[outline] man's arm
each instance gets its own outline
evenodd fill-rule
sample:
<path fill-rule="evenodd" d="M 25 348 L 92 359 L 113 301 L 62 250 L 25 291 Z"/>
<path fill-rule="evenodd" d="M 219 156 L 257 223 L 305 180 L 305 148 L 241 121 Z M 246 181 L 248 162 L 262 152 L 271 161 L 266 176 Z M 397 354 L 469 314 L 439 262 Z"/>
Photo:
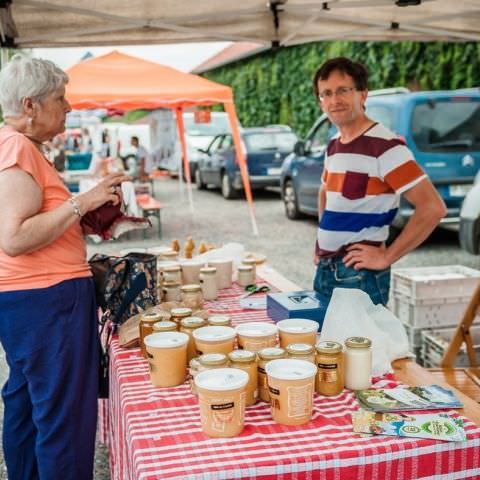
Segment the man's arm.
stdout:
<path fill-rule="evenodd" d="M 343 259 L 346 266 L 353 266 L 356 270 L 365 269 L 381 270 L 386 268 L 421 244 L 432 232 L 447 212 L 445 205 L 443 201 L 429 179 L 426 178 L 404 193 L 405 198 L 414 206 L 415 211 L 398 237 L 388 248 L 357 244 L 352 245 L 347 248 L 348 252 Z"/>

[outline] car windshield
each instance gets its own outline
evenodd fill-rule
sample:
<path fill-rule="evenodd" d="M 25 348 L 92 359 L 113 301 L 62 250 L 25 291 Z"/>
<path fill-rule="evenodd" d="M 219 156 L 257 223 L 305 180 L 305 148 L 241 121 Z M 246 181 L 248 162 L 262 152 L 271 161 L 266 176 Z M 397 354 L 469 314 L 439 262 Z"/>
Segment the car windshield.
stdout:
<path fill-rule="evenodd" d="M 217 117 L 212 114 L 210 123 L 195 123 L 193 116 L 184 116 L 184 124 L 186 133 L 191 136 L 208 136 L 213 137 L 218 134 L 227 133 L 230 131 L 230 128 L 227 116 Z"/>
<path fill-rule="evenodd" d="M 297 140 L 297 138 L 295 134 L 291 132 L 259 132 L 257 133 L 252 133 L 244 136 L 244 140 L 248 151 L 268 151 L 277 150 L 283 152 L 291 152 Z"/>
<path fill-rule="evenodd" d="M 449 101 L 441 100 L 432 100 L 416 106 L 413 112 L 412 121 L 412 135 L 418 149 L 422 151 L 435 152 L 451 152 L 480 150 L 480 100 L 463 97 L 456 97 Z"/>

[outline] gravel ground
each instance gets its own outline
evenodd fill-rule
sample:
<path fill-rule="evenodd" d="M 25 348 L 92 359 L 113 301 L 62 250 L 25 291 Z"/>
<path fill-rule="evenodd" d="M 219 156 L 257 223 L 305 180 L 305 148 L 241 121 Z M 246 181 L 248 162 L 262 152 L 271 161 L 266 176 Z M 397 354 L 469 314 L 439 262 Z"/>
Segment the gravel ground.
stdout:
<path fill-rule="evenodd" d="M 312 264 L 313 247 L 316 230 L 316 220 L 311 218 L 293 222 L 286 219 L 278 191 L 254 192 L 255 208 L 259 231 L 259 237 L 253 236 L 246 202 L 242 199 L 228 201 L 224 200 L 218 191 L 197 191 L 193 188 L 194 214 L 190 212 L 185 191 L 176 180 L 166 178 L 155 182 L 155 195 L 163 205 L 162 216 L 163 237 L 160 241 L 156 235 L 156 222 L 146 241 L 140 232 L 131 233 L 132 239 L 100 244 L 88 244 L 88 257 L 97 252 L 110 252 L 130 246 L 149 246 L 169 244 L 172 239 L 178 239 L 182 245 L 187 236 L 191 235 L 197 244 L 201 241 L 217 244 L 223 244 L 229 242 L 242 242 L 248 250 L 267 254 L 269 264 L 281 273 L 305 289 L 311 289 L 314 269 Z M 456 232 L 438 229 L 425 244 L 396 263 L 394 267 L 401 267 L 460 264 L 480 269 L 480 258 L 467 254 L 459 249 Z M 107 449 L 101 445 L 97 445 L 95 464 L 95 480 L 106 480 L 110 478 Z M 2 350 L 0 361 L 0 384 L 5 381 L 8 372 Z M 3 457 L 0 452 L 0 480 L 6 479 Z M 3 404 L 0 411 L 3 417 Z"/>

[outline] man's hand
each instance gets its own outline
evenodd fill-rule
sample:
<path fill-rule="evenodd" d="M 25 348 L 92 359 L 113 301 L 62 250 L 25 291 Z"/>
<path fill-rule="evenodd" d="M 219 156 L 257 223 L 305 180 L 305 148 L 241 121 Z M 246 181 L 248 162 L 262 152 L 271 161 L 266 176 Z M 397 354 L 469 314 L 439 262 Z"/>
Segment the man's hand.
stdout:
<path fill-rule="evenodd" d="M 320 261 L 320 257 L 318 255 L 314 255 L 314 265 L 318 265 L 319 261 Z"/>
<path fill-rule="evenodd" d="M 377 270 L 382 270 L 388 268 L 391 264 L 387 257 L 387 250 L 385 246 L 375 246 L 363 244 L 352 244 L 346 248 L 348 253 L 343 257 L 344 264 L 348 267 L 352 267 L 356 270 L 364 269 Z"/>

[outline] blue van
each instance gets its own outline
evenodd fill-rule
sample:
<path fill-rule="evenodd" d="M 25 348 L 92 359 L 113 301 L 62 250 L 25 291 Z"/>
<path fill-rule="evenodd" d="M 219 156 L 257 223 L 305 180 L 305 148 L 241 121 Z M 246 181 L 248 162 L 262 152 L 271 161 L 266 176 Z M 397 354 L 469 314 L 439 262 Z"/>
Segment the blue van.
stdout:
<path fill-rule="evenodd" d="M 461 206 L 466 194 L 472 186 L 476 174 L 480 168 L 480 89 L 471 89 L 448 91 L 411 92 L 403 88 L 370 91 L 366 104 L 366 114 L 403 138 L 417 161 L 428 175 L 446 204 L 448 213 L 441 223 L 458 223 Z M 285 160 L 282 166 L 281 181 L 281 189 L 287 217 L 291 219 L 301 218 L 302 214 L 317 215 L 317 200 L 326 147 L 331 138 L 336 134 L 336 128 L 328 119 L 326 115 L 322 115 L 316 122 L 304 140 L 297 143 L 293 152 Z M 401 228 L 413 213 L 413 207 L 402 197 L 398 213 L 394 221 L 394 226 Z"/>

